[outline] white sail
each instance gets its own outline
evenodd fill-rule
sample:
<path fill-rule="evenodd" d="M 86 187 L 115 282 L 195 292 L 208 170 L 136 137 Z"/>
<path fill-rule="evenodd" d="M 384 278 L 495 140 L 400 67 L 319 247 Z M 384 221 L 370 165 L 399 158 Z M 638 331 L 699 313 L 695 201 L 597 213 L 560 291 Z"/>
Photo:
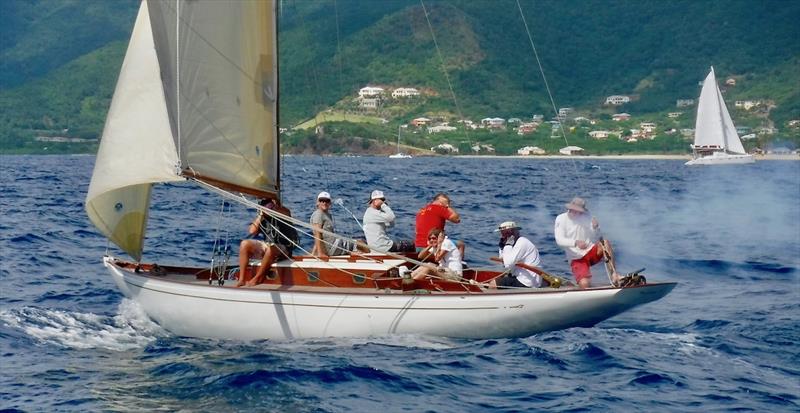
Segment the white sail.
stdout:
<path fill-rule="evenodd" d="M 695 147 L 718 147 L 730 153 L 745 154 L 745 151 L 738 136 L 734 125 L 717 84 L 714 71 L 712 67 L 703 84 L 698 104 L 698 110 L 695 129 Z"/>
<path fill-rule="evenodd" d="M 111 106 L 107 118 L 86 200 L 86 210 L 90 219 L 98 229 L 112 241 L 137 260 L 141 258 L 151 183 L 182 180 L 176 173 L 178 158 L 171 132 L 150 23 L 147 3 L 142 3 L 120 73 Z"/>
<path fill-rule="evenodd" d="M 251 193 L 277 193 L 279 189 L 279 159 L 277 129 L 277 46 L 274 5 L 272 1 L 208 0 L 190 1 L 150 1 L 155 12 L 153 19 L 155 38 L 164 74 L 164 85 L 182 166 L 189 174 L 198 176 Z"/>

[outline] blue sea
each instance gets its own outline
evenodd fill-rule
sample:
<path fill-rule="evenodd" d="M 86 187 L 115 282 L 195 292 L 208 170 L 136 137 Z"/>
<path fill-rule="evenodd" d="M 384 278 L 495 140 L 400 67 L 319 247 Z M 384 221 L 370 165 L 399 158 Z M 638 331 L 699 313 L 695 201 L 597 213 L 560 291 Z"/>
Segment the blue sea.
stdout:
<path fill-rule="evenodd" d="M 282 167 L 285 201 L 297 218 L 311 215 L 316 194 L 324 189 L 360 218 L 371 190 L 382 189 L 399 217 L 394 236 L 411 238 L 415 211 L 437 192 L 448 192 L 463 222 L 447 226 L 450 235 L 467 243 L 466 258 L 472 266 L 490 267 L 498 236 L 492 231 L 500 221 L 515 220 L 541 251 L 543 266 L 551 272 L 567 274 L 570 268 L 553 240 L 553 220 L 573 196 L 582 195 L 616 250 L 622 272 L 645 267 L 649 281 L 678 281 L 677 289 L 661 300 L 635 309 L 590 328 L 576 328 L 517 339 L 463 340 L 429 336 L 402 335 L 365 338 L 243 342 L 176 337 L 148 319 L 134 302 L 122 298 L 100 262 L 104 253 L 124 256 L 97 233 L 86 217 L 82 207 L 95 157 L 91 156 L 0 156 L 0 411 L 209 411 L 339 412 L 704 411 L 800 411 L 800 161 L 763 161 L 746 166 L 688 168 L 680 160 L 575 160 L 435 157 L 395 160 L 379 157 L 284 156 Z M 144 260 L 158 263 L 208 265 L 215 239 L 237 245 L 253 212 L 221 203 L 219 197 L 190 184 L 168 184 L 155 188 Z M 338 231 L 358 236 L 358 226 L 343 207 L 333 207 Z M 604 280 L 604 270 L 595 268 L 595 280 Z"/>

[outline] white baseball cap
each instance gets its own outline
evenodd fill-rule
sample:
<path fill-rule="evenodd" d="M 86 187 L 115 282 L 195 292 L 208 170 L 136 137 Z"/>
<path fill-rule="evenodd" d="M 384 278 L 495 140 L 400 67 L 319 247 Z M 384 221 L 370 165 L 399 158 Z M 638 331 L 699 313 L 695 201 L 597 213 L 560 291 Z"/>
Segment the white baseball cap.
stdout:
<path fill-rule="evenodd" d="M 329 193 L 325 191 L 321 191 L 317 197 L 317 200 L 324 199 L 331 200 L 331 197 Z"/>
<path fill-rule="evenodd" d="M 367 203 L 371 202 L 376 199 L 385 199 L 384 193 L 380 190 L 373 190 L 371 194 L 370 199 Z"/>

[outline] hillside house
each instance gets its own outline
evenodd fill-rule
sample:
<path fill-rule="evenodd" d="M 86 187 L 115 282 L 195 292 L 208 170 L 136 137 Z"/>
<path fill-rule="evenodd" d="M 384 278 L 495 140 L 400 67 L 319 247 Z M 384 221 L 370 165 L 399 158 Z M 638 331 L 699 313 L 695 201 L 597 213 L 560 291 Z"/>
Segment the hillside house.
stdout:
<path fill-rule="evenodd" d="M 735 101 L 735 107 L 738 108 L 748 111 L 758 106 L 763 104 L 763 100 L 738 100 L 740 101 Z"/>
<path fill-rule="evenodd" d="M 595 131 L 591 131 L 589 132 L 589 136 L 594 139 L 603 139 L 608 138 L 610 133 L 609 131 L 602 130 L 599 130 Z"/>
<path fill-rule="evenodd" d="M 380 105 L 381 99 L 378 97 L 358 97 L 358 103 L 360 108 L 370 110 L 376 110 Z"/>
<path fill-rule="evenodd" d="M 431 151 L 439 153 L 452 154 L 458 153 L 460 151 L 456 147 L 448 143 L 443 143 L 438 145 L 431 148 Z"/>
<path fill-rule="evenodd" d="M 523 135 L 533 133 L 537 130 L 539 124 L 532 122 L 521 123 L 520 125 L 517 129 L 517 134 L 519 135 Z"/>
<path fill-rule="evenodd" d="M 676 102 L 676 107 L 680 108 L 682 107 L 686 107 L 693 106 L 695 103 L 694 99 L 678 99 Z"/>
<path fill-rule="evenodd" d="M 740 136 L 741 140 L 749 140 L 756 139 L 757 137 L 757 135 L 753 133 L 749 133 L 751 134 L 747 134 Z"/>
<path fill-rule="evenodd" d="M 483 152 L 488 153 L 495 153 L 495 148 L 490 144 L 484 144 L 476 143 L 475 145 L 471 146 L 471 150 L 475 153 L 479 153 Z"/>
<path fill-rule="evenodd" d="M 367 98 L 383 96 L 385 91 L 384 88 L 367 86 L 360 89 L 358 95 L 362 98 Z"/>
<path fill-rule="evenodd" d="M 404 98 L 415 97 L 420 95 L 420 92 L 415 88 L 407 88 L 403 87 L 401 88 L 397 88 L 392 91 L 391 95 L 393 99 Z"/>
<path fill-rule="evenodd" d="M 612 120 L 617 122 L 630 120 L 631 116 L 631 115 L 627 113 L 618 113 L 612 115 Z"/>
<path fill-rule="evenodd" d="M 795 127 L 800 127 L 800 120 L 794 119 L 795 120 L 790 120 L 787 124 L 788 127 L 797 128 Z"/>
<path fill-rule="evenodd" d="M 545 155 L 546 151 L 538 147 L 534 146 L 526 146 L 517 150 L 517 154 L 522 156 L 539 155 Z"/>
<path fill-rule="evenodd" d="M 543 121 L 544 117 L 544 115 L 540 114 L 534 114 L 532 117 L 532 121 L 541 123 Z"/>
<path fill-rule="evenodd" d="M 656 124 L 651 122 L 643 122 L 639 125 L 642 132 L 646 135 L 654 135 L 656 131 Z"/>
<path fill-rule="evenodd" d="M 683 113 L 684 112 L 671 112 L 669 113 L 668 114 L 668 118 L 676 118 L 680 117 Z"/>
<path fill-rule="evenodd" d="M 449 125 L 445 123 L 446 124 L 443 124 L 427 128 L 428 133 L 431 133 L 448 132 L 454 131 L 458 128 Z"/>
<path fill-rule="evenodd" d="M 465 128 L 467 128 L 473 130 L 477 129 L 477 125 L 472 121 L 467 119 L 463 119 L 456 122 L 464 124 Z"/>
<path fill-rule="evenodd" d="M 736 79 L 732 78 L 728 78 L 725 82 L 725 85 L 728 86 L 732 87 L 736 86 Z"/>
<path fill-rule="evenodd" d="M 513 117 L 515 118 L 509 118 L 507 122 L 507 124 L 519 124 L 521 123 L 521 119 L 519 118 Z"/>
<path fill-rule="evenodd" d="M 419 127 L 426 126 L 430 121 L 431 123 L 431 119 L 424 117 L 420 117 L 412 120 L 411 123 L 412 126 Z"/>
<path fill-rule="evenodd" d="M 502 118 L 498 118 L 485 118 L 481 120 L 481 126 L 492 129 L 500 129 L 505 128 L 506 121 Z"/>
<path fill-rule="evenodd" d="M 614 105 L 616 106 L 631 102 L 630 101 L 630 97 L 629 96 L 621 95 L 611 95 L 606 98 L 605 104 L 608 105 Z"/>
<path fill-rule="evenodd" d="M 742 135 L 747 134 L 751 132 L 752 128 L 747 126 L 736 126 L 736 132 L 738 135 Z"/>
<path fill-rule="evenodd" d="M 579 155 L 583 153 L 584 149 L 577 146 L 566 146 L 568 147 L 561 148 L 559 151 L 560 154 L 565 155 L 571 156 L 574 155 Z"/>

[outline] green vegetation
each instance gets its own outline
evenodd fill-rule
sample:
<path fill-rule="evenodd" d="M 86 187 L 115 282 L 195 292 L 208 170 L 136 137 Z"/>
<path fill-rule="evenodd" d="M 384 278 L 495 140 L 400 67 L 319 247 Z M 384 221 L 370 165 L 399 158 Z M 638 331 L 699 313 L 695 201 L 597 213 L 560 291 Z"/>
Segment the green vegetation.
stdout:
<path fill-rule="evenodd" d="M 515 1 L 450 0 L 426 2 L 427 16 L 417 0 L 400 0 L 315 2 L 289 0 L 282 3 L 280 36 L 281 58 L 281 124 L 287 128 L 331 110 L 347 118 L 317 119 L 305 126 L 325 123 L 325 135 L 315 136 L 312 129 L 287 137 L 286 147 L 294 151 L 344 152 L 361 148 L 371 151 L 395 141 L 398 125 L 420 115 L 446 119 L 497 117 L 529 119 L 533 113 L 552 117 L 553 109 Z M 675 109 L 675 99 L 698 98 L 699 83 L 713 64 L 720 81 L 732 77 L 738 82 L 725 94 L 737 126 L 779 128 L 779 132 L 745 144 L 764 147 L 776 141 L 800 147 L 800 131 L 787 128 L 787 122 L 800 116 L 800 2 L 733 0 L 721 3 L 678 0 L 667 2 L 652 0 L 611 2 L 596 0 L 579 2 L 548 1 L 520 1 L 557 107 L 575 107 L 579 114 L 602 122 L 591 129 L 632 128 L 642 121 L 655 121 L 660 129 L 693 127 L 694 108 Z M 37 142 L 31 139 L 38 135 L 96 138 L 100 132 L 138 5 L 136 0 L 30 0 L 0 2 L 0 149 L 4 152 L 51 150 L 91 150 L 93 145 Z M 499 154 L 514 153 L 519 146 L 562 147 L 563 139 L 553 139 L 543 125 L 536 134 L 520 137 L 513 132 L 463 131 L 430 135 L 421 131 L 404 133 L 403 142 L 426 149 L 446 141 L 468 150 L 476 142 L 492 144 Z M 630 144 L 611 138 L 601 141 L 589 140 L 584 129 L 578 128 L 566 136 L 569 143 L 583 147 L 590 153 L 687 152 L 689 143 L 675 134 Z M 391 87 L 408 86 L 427 91 L 426 97 L 396 105 L 386 105 L 376 114 L 360 112 L 352 100 L 359 88 L 369 84 Z M 776 105 L 765 114 L 732 110 L 734 100 L 769 99 Z M 616 109 L 601 106 L 607 94 L 632 95 L 634 101 Z M 608 120 L 615 111 L 631 113 L 635 119 L 625 126 Z M 671 111 L 684 111 L 678 122 L 665 117 Z M 381 118 L 389 123 L 366 124 Z"/>

